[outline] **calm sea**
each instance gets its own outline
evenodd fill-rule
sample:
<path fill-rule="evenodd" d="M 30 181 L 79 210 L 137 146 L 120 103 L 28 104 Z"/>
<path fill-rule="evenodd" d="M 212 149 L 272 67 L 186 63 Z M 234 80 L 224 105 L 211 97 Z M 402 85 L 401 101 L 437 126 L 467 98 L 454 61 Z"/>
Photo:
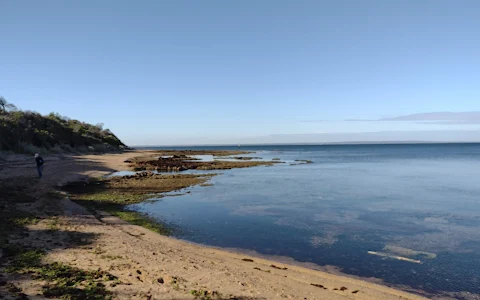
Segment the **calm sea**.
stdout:
<path fill-rule="evenodd" d="M 298 261 L 338 267 L 344 273 L 367 277 L 382 278 L 387 284 L 400 285 L 435 293 L 467 291 L 480 294 L 480 144 L 402 144 L 395 145 L 250 146 L 239 149 L 256 151 L 253 155 L 268 160 L 279 158 L 286 163 L 268 167 L 229 170 L 211 180 L 212 186 L 190 188 L 191 193 L 177 197 L 168 197 L 134 206 L 138 210 L 169 223 L 178 228 L 177 237 L 191 241 L 214 246 L 252 250 L 265 255 L 288 256 Z M 228 147 L 197 147 L 189 149 L 232 149 Z M 294 160 L 312 160 L 313 164 L 302 164 Z M 401 256 L 409 260 L 396 259 L 391 256 Z"/>

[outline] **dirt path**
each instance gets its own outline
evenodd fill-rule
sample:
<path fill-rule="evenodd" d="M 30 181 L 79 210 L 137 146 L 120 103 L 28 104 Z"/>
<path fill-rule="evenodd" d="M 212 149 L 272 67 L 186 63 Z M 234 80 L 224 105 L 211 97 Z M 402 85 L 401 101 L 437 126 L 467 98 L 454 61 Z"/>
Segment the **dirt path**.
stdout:
<path fill-rule="evenodd" d="M 35 169 L 32 158 L 19 157 L 0 164 L 0 180 L 22 178 L 35 188 L 38 201 L 25 208 L 32 210 L 50 209 L 63 212 L 56 217 L 45 219 L 35 225 L 29 225 L 28 236 L 17 237 L 16 242 L 46 249 L 45 262 L 60 262 L 86 270 L 104 269 L 119 278 L 120 284 L 108 287 L 117 299 L 335 299 L 426 299 L 376 284 L 290 265 L 283 264 L 216 249 L 195 245 L 156 234 L 144 228 L 128 224 L 116 218 L 106 215 L 96 218 L 80 206 L 66 199 L 48 199 L 40 196 L 53 187 L 91 176 L 95 177 L 126 168 L 123 160 L 145 153 L 137 152 L 111 155 L 68 156 L 46 157 L 45 177 L 40 180 L 35 178 Z M 39 294 L 42 283 L 25 276 L 13 280 L 31 299 L 44 299 Z"/>

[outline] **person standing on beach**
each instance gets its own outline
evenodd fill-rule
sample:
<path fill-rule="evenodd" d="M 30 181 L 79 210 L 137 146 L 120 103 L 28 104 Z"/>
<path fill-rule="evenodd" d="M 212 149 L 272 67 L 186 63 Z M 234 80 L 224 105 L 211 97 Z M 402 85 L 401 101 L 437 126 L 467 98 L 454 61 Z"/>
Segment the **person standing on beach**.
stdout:
<path fill-rule="evenodd" d="M 44 165 L 44 161 L 42 157 L 37 153 L 35 155 L 35 160 L 37 165 L 37 169 L 39 177 L 40 178 L 42 178 Z"/>

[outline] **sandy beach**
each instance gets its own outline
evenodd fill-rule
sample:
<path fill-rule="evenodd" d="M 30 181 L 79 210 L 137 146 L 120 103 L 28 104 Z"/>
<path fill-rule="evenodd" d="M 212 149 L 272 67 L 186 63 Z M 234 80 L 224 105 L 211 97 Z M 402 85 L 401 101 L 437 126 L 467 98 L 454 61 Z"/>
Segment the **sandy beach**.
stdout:
<path fill-rule="evenodd" d="M 58 262 L 84 270 L 103 270 L 118 278 L 115 284 L 109 284 L 105 287 L 115 299 L 422 299 L 426 298 L 370 282 L 263 259 L 229 251 L 196 245 L 155 233 L 145 228 L 131 224 L 105 213 L 94 215 L 84 208 L 65 197 L 50 197 L 51 191 L 71 182 L 97 177 L 128 168 L 125 160 L 150 154 L 147 150 L 115 154 L 72 156 L 66 155 L 46 156 L 45 176 L 40 180 L 35 177 L 35 168 L 31 157 L 17 155 L 5 158 L 0 163 L 0 180 L 6 184 L 29 194 L 34 200 L 17 204 L 18 208 L 40 216 L 40 221 L 26 226 L 26 232 L 9 237 L 9 242 L 24 246 L 46 249 L 46 254 L 42 259 L 43 264 Z M 29 299 L 45 299 L 41 292 L 45 281 L 32 279 L 29 274 L 7 274 L 3 269 L 2 281 L 12 283 Z M 6 298 L 13 296 L 3 289 Z"/>

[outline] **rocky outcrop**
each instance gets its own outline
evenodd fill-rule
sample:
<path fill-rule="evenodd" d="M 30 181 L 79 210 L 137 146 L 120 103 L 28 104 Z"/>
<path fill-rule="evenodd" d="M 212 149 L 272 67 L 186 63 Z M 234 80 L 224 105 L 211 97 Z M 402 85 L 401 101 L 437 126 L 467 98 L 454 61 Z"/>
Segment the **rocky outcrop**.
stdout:
<path fill-rule="evenodd" d="M 238 159 L 243 161 L 234 161 L 222 160 L 208 161 L 196 160 L 194 158 L 181 154 L 174 154 L 169 157 L 160 157 L 156 159 L 153 158 L 149 160 L 144 158 L 140 160 L 135 160 L 131 166 L 135 171 L 143 171 L 145 170 L 161 172 L 179 172 L 187 170 L 226 170 L 234 168 L 243 168 L 263 165 L 268 166 L 279 162 L 274 162 L 270 161 L 266 162 L 258 161 L 249 161 L 250 157 L 241 157 Z"/>

